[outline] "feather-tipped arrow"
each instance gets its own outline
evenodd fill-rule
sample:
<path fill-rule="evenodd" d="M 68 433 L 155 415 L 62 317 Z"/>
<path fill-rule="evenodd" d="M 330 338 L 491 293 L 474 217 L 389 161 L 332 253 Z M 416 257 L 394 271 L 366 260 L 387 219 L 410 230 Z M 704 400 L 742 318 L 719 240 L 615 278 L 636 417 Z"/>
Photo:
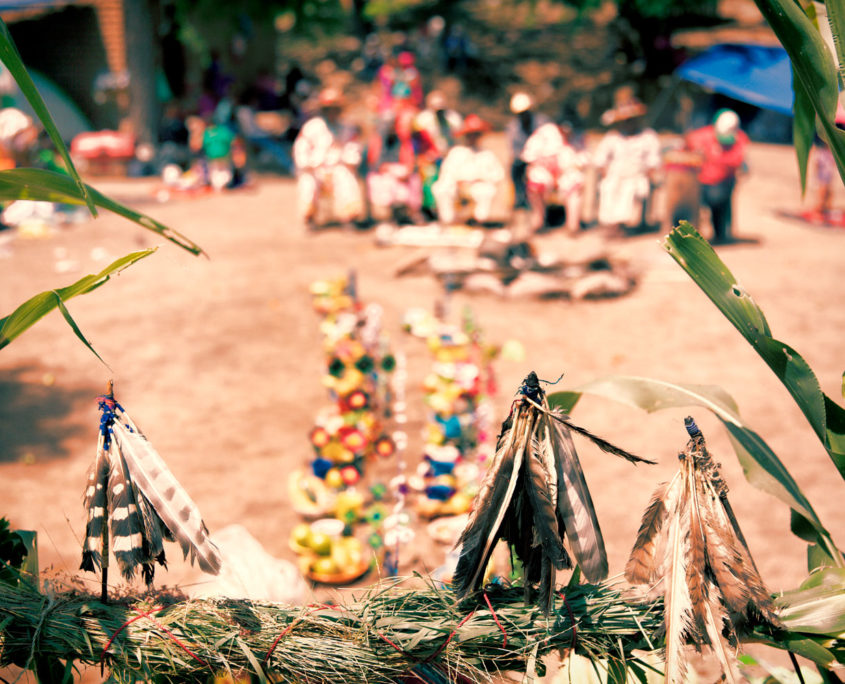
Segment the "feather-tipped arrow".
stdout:
<path fill-rule="evenodd" d="M 546 612 L 550 608 L 554 590 L 556 570 L 571 567 L 571 561 L 563 542 L 566 535 L 573 556 L 589 581 L 596 582 L 606 578 L 608 570 L 605 548 L 592 500 L 570 434 L 571 429 L 589 438 L 604 450 L 635 462 L 653 463 L 612 445 L 570 422 L 565 414 L 550 409 L 536 373 L 531 372 L 518 390 L 509 415 L 502 425 L 495 454 L 482 482 L 466 527 L 458 542 L 462 547 L 453 582 L 458 598 L 463 598 L 478 588 L 497 542 L 503 538 L 523 565 L 527 601 L 534 586 L 539 585 L 539 604 Z"/>
<path fill-rule="evenodd" d="M 197 561 L 203 571 L 216 575 L 222 565 L 218 549 L 208 537 L 208 532 L 194 503 L 169 470 L 164 462 L 114 397 L 110 383 L 109 393 L 98 398 L 98 406 L 102 411 L 96 459 L 89 473 L 84 503 L 88 518 L 81 565 L 81 570 L 92 571 L 101 568 L 103 575 L 103 599 L 106 593 L 109 545 L 124 577 L 129 581 L 139 567 L 147 584 L 153 581 L 155 562 L 167 567 L 162 540 L 178 541 L 185 555 Z M 111 544 L 109 544 L 109 524 L 111 529 Z"/>
<path fill-rule="evenodd" d="M 624 575 L 633 584 L 664 584 L 665 676 L 667 684 L 685 682 L 687 663 L 685 645 L 690 642 L 710 647 L 718 660 L 725 682 L 739 681 L 733 651 L 736 644 L 736 625 L 743 620 L 754 620 L 779 625 L 770 596 L 763 584 L 727 499 L 727 487 L 709 453 L 702 434 L 691 417 L 685 423 L 690 439 L 684 452 L 679 454 L 681 469 L 671 482 L 659 486 L 646 510 Z"/>

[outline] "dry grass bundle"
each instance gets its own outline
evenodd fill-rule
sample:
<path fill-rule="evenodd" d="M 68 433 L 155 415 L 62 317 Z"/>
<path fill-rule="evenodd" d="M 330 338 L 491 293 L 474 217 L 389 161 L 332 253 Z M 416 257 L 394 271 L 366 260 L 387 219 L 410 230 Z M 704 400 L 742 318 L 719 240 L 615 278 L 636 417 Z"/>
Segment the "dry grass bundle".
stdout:
<path fill-rule="evenodd" d="M 526 664 L 551 651 L 571 649 L 588 657 L 635 663 L 634 649 L 649 650 L 657 646 L 650 641 L 661 625 L 660 606 L 626 598 L 622 591 L 609 585 L 572 585 L 565 590 L 566 600 L 557 595 L 548 619 L 537 608 L 524 606 L 522 588 L 492 587 L 478 605 L 456 605 L 452 591 L 431 587 L 409 590 L 392 584 L 377 587 L 346 605 L 297 607 L 238 600 L 183 600 L 172 595 L 156 595 L 141 602 L 131 600 L 105 605 L 92 596 L 73 592 L 45 596 L 28 587 L 13 588 L 0 584 L 0 663 L 70 672 L 70 664 L 96 664 L 104 661 L 116 681 L 205 681 L 215 673 L 252 673 L 262 681 L 319 682 L 396 682 L 413 674 L 425 681 L 485 681 L 498 670 L 525 669 Z"/>

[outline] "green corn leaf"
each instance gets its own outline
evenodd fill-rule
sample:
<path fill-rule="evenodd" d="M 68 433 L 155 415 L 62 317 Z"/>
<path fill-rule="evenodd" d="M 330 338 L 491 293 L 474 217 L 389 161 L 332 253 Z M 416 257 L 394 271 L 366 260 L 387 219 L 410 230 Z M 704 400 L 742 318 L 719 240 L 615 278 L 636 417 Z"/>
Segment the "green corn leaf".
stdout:
<path fill-rule="evenodd" d="M 825 7 L 829 24 L 833 38 L 834 46 L 839 67 L 839 84 L 840 88 L 845 87 L 845 7 L 839 2 L 827 2 Z"/>
<path fill-rule="evenodd" d="M 805 360 L 791 347 L 773 337 L 763 314 L 750 295 L 741 288 L 734 277 L 712 248 L 689 223 L 683 222 L 666 237 L 664 247 L 760 355 L 785 386 L 805 416 L 840 473 L 845 479 L 845 410 L 827 397 L 821 390 L 817 378 Z"/>
<path fill-rule="evenodd" d="M 98 214 L 87 187 L 82 181 L 71 159 L 68 151 L 54 122 L 45 103 L 40 95 L 24 65 L 6 24 L 0 19 L 0 59 L 12 75 L 26 98 L 41 121 L 46 131 L 62 157 L 70 174 L 78 195 L 94 216 Z"/>
<path fill-rule="evenodd" d="M 794 92 L 793 115 L 793 139 L 799 167 L 800 182 L 802 194 L 806 191 L 807 171 L 809 155 L 812 147 L 816 130 L 815 125 L 816 117 L 812 102 L 793 67 L 793 88 Z"/>
<path fill-rule="evenodd" d="M 812 634 L 845 636 L 845 569 L 828 567 L 812 573 L 798 589 L 786 592 L 777 598 L 776 602 L 780 608 L 779 615 L 789 630 Z"/>
<path fill-rule="evenodd" d="M 22 304 L 12 313 L 0 320 L 0 350 L 43 317 L 56 308 L 62 308 L 67 300 L 75 296 L 88 293 L 99 287 L 109 280 L 112 274 L 118 273 L 137 261 L 152 254 L 157 249 L 153 248 L 131 253 L 115 261 L 97 274 L 91 274 L 66 287 L 39 293 Z M 68 314 L 66 318 L 74 331 L 92 351 L 94 351 L 89 344 Z"/>
<path fill-rule="evenodd" d="M 71 178 L 60 173 L 45 170 L 29 168 L 20 168 L 0 171 L 0 201 L 21 199 L 68 203 L 73 204 L 85 204 L 85 198 L 81 195 L 76 183 Z M 94 204 L 126 218 L 145 228 L 154 232 L 195 255 L 204 254 L 203 250 L 187 237 L 150 217 L 140 213 L 104 195 L 92 187 L 85 185 L 86 191 Z"/>
<path fill-rule="evenodd" d="M 719 418 L 727 430 L 733 447 L 747 479 L 753 486 L 777 498 L 791 508 L 802 522 L 799 536 L 821 545 L 837 565 L 845 563 L 834 542 L 806 497 L 786 467 L 758 434 L 744 424 L 733 398 L 719 386 L 673 383 L 654 379 L 630 376 L 608 376 L 582 385 L 571 391 L 548 394 L 547 399 L 551 407 L 572 406 L 583 393 L 598 396 L 651 412 L 672 408 L 701 406 L 708 409 Z"/>
<path fill-rule="evenodd" d="M 67 323 L 71 328 L 77 337 L 107 368 L 112 369 L 102 358 L 82 332 L 71 315 L 60 296 L 54 290 L 52 293 L 55 297 L 55 303 L 60 312 Z"/>
<path fill-rule="evenodd" d="M 812 104 L 819 119 L 824 135 L 832 150 L 840 175 L 845 183 L 845 131 L 838 130 L 835 124 L 835 116 L 839 94 L 837 72 L 833 57 L 821 36 L 813 20 L 795 0 L 755 0 L 758 7 L 788 53 L 796 74 Z M 842 22 L 835 13 L 831 25 L 835 31 Z M 827 3 L 828 8 L 837 3 Z"/>

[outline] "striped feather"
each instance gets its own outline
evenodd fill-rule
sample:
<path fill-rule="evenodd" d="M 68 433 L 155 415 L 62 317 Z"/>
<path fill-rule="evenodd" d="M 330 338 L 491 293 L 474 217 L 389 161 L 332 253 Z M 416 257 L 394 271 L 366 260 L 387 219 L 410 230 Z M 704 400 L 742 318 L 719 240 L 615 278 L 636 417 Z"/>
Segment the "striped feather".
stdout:
<path fill-rule="evenodd" d="M 586 579 L 591 582 L 599 582 L 608 576 L 608 563 L 603 538 L 592 500 L 573 442 L 565 424 L 561 422 L 554 422 L 548 418 L 558 414 L 551 412 L 546 416 L 546 428 L 555 446 L 558 492 L 558 509 L 572 552 Z"/>
<path fill-rule="evenodd" d="M 114 428 L 114 439 L 118 443 L 132 479 L 142 495 L 148 500 L 151 507 L 180 545 L 185 556 L 198 563 L 202 570 L 215 575 L 220 571 L 221 560 L 218 549 L 208 537 L 208 532 L 197 507 L 169 470 L 163 460 L 133 423 L 128 415 L 118 407 Z"/>
<path fill-rule="evenodd" d="M 98 441 L 96 458 L 89 471 L 83 501 L 83 505 L 87 515 L 86 531 L 83 546 L 82 561 L 79 569 L 92 572 L 101 566 L 103 552 L 108 553 L 107 549 L 102 548 L 103 527 L 106 523 L 108 511 L 107 489 L 110 466 L 107 452 L 105 448 L 105 437 L 101 432 Z"/>
<path fill-rule="evenodd" d="M 133 486 L 128 474 L 125 462 L 120 452 L 118 440 L 113 440 L 109 452 L 111 465 L 108 483 L 108 493 L 110 501 L 110 515 L 112 546 L 115 559 L 125 579 L 132 580 L 137 567 L 148 561 L 144 553 L 144 535 Z"/>

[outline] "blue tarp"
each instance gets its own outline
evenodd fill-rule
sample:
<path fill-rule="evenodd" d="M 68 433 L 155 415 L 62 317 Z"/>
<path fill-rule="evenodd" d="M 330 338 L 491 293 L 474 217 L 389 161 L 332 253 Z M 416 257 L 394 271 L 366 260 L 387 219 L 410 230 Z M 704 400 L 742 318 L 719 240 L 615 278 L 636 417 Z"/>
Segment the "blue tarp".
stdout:
<path fill-rule="evenodd" d="M 700 85 L 705 88 L 753 105 L 791 116 L 793 100 L 791 65 L 786 51 L 780 46 L 774 47 L 744 44 L 721 44 L 711 48 L 681 65 L 675 72 L 680 78 Z"/>

